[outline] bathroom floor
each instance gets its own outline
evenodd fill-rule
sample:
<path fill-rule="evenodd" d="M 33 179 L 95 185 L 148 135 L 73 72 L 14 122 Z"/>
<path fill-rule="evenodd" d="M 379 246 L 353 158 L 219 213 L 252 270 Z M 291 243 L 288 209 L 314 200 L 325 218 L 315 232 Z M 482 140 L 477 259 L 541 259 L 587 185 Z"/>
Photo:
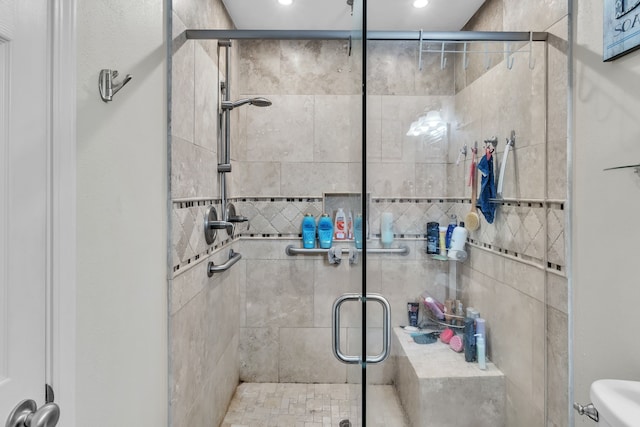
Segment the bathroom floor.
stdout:
<path fill-rule="evenodd" d="M 242 383 L 237 388 L 221 427 L 318 427 L 339 426 L 340 420 L 349 419 L 353 427 L 361 425 L 359 417 L 360 386 L 351 384 L 304 384 L 282 383 Z M 368 387 L 368 415 L 367 422 L 368 426 L 391 427 L 408 427 L 407 423 L 394 387 L 390 385 L 376 385 Z"/>

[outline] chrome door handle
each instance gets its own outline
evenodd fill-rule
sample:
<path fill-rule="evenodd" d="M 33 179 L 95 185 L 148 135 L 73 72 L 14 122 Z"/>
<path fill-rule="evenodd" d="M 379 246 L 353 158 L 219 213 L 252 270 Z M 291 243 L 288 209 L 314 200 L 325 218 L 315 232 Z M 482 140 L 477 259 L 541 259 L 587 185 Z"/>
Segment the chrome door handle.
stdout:
<path fill-rule="evenodd" d="M 383 348 L 381 353 L 373 357 L 367 356 L 366 361 L 367 364 L 373 364 L 383 362 L 389 356 L 390 350 L 390 327 L 391 323 L 390 316 L 390 311 L 391 311 L 389 302 L 381 295 L 377 294 L 367 294 L 366 298 L 367 301 L 372 300 L 377 302 L 383 307 Z"/>
<path fill-rule="evenodd" d="M 360 356 L 349 356 L 342 353 L 340 346 L 340 306 L 347 301 L 360 301 L 362 298 L 360 294 L 352 293 L 342 295 L 333 303 L 333 317 L 332 324 L 333 340 L 332 347 L 334 355 L 337 359 L 347 364 L 356 364 L 361 362 Z M 382 295 L 376 294 L 367 294 L 366 299 L 378 302 L 383 307 L 383 349 L 381 353 L 372 357 L 367 356 L 365 361 L 369 364 L 373 364 L 382 362 L 389 356 L 390 350 L 390 304 Z"/>
<path fill-rule="evenodd" d="M 333 353 L 336 358 L 346 364 L 355 364 L 360 363 L 361 359 L 359 356 L 349 356 L 343 354 L 340 348 L 340 308 L 343 303 L 347 301 L 359 301 L 361 298 L 360 294 L 352 293 L 344 294 L 334 301 L 333 308 L 333 318 L 332 322 L 333 342 L 332 349 L 333 347 Z"/>
<path fill-rule="evenodd" d="M 5 427 L 54 427 L 57 425 L 60 415 L 60 411 L 58 405 L 54 403 L 47 403 L 38 410 L 35 401 L 28 399 L 19 403 L 13 410 L 9 416 L 5 425 Z"/>

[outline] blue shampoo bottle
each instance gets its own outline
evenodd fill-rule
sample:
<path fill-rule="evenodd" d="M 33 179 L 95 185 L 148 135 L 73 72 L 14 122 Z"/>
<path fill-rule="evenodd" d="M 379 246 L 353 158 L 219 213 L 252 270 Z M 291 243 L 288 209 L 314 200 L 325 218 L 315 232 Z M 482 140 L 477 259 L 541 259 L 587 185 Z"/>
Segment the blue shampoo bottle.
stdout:
<path fill-rule="evenodd" d="M 331 248 L 333 236 L 333 223 L 330 218 L 328 214 L 322 214 L 318 222 L 318 237 L 320 248 L 325 249 Z"/>
<path fill-rule="evenodd" d="M 308 249 L 315 248 L 316 232 L 316 223 L 315 219 L 312 214 L 307 213 L 302 221 L 302 233 L 303 247 Z"/>

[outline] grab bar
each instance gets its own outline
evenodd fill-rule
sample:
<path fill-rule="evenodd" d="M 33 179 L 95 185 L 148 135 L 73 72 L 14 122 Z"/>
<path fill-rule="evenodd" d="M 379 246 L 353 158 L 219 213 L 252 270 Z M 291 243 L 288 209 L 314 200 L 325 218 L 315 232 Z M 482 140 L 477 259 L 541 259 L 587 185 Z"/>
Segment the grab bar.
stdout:
<path fill-rule="evenodd" d="M 309 249 L 296 247 L 295 245 L 288 245 L 285 250 L 286 254 L 290 256 L 301 255 L 325 255 L 330 249 L 314 248 Z M 405 256 L 409 254 L 410 250 L 408 246 L 403 245 L 397 248 L 367 248 L 367 253 L 382 254 L 397 254 Z M 349 247 L 343 247 L 340 251 L 344 254 L 349 254 Z M 356 251 L 362 252 L 361 248 Z"/>
<path fill-rule="evenodd" d="M 235 252 L 232 248 L 229 252 L 229 259 L 223 264 L 219 265 L 215 265 L 212 261 L 208 263 L 207 272 L 208 277 L 212 277 L 214 273 L 223 272 L 227 270 L 242 258 L 242 254 Z"/>

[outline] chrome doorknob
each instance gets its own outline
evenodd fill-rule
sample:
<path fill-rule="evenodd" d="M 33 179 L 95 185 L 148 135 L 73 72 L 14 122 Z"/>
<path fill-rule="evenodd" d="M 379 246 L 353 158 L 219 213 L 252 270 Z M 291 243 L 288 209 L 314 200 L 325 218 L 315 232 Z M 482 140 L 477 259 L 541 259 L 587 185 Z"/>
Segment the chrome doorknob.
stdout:
<path fill-rule="evenodd" d="M 54 403 L 47 403 L 38 410 L 35 401 L 28 399 L 19 403 L 10 414 L 4 427 L 54 427 L 57 425 L 60 415 L 60 411 L 58 405 Z"/>

